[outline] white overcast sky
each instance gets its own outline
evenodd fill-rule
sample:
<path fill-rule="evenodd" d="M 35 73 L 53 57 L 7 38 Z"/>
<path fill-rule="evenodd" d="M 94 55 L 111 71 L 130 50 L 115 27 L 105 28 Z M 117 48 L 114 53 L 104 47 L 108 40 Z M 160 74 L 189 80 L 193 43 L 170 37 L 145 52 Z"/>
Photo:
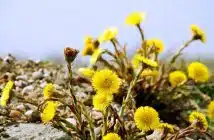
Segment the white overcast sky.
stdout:
<path fill-rule="evenodd" d="M 163 40 L 166 46 L 166 50 L 174 51 L 178 47 L 186 40 L 190 37 L 190 32 L 189 28 L 190 24 L 196 24 L 202 28 L 203 28 L 207 35 L 207 43 L 203 44 L 199 42 L 194 43 L 191 47 L 186 50 L 186 54 L 193 54 L 197 55 L 202 54 L 214 54 L 214 9 L 214 0 L 0 0 L 0 55 L 10 52 L 23 56 L 30 56 L 33 58 L 44 58 L 45 55 L 50 54 L 62 54 L 64 46 L 68 45 L 80 49 L 83 47 L 83 37 L 86 35 L 91 35 L 96 37 L 106 28 L 112 26 L 118 27 L 119 31 L 118 37 L 121 42 L 128 43 L 130 49 L 136 46 L 139 41 L 140 37 L 137 31 L 133 28 L 125 25 L 124 22 L 125 17 L 131 12 L 136 11 L 142 11 L 146 12 L 146 17 L 145 21 L 142 25 L 145 31 L 146 38 L 159 38 Z M 112 46 L 108 45 L 104 46 L 111 48 Z"/>

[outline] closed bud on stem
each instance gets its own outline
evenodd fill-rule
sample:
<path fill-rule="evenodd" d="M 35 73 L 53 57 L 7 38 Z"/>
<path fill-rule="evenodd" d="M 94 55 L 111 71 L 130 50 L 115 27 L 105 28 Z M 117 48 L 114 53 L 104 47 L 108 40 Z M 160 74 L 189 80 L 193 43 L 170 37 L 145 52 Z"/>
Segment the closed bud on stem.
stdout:
<path fill-rule="evenodd" d="M 64 53 L 65 59 L 67 62 L 68 63 L 72 63 L 76 57 L 79 52 L 79 51 L 73 48 L 67 47 L 65 48 L 64 49 Z"/>

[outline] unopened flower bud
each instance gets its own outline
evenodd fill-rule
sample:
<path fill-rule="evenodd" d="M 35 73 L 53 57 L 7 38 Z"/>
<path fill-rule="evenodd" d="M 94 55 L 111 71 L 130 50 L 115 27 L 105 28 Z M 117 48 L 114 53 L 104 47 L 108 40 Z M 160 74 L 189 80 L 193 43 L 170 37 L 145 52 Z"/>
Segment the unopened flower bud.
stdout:
<path fill-rule="evenodd" d="M 65 60 L 69 63 L 72 63 L 76 57 L 79 52 L 79 51 L 73 48 L 67 47 L 64 49 Z"/>

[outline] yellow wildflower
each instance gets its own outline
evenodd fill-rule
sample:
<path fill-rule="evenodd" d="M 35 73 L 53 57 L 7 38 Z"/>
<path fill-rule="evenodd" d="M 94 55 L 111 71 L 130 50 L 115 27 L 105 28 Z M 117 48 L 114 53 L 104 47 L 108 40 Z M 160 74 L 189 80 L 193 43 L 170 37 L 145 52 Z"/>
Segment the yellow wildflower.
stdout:
<path fill-rule="evenodd" d="M 214 100 L 210 102 L 208 106 L 208 116 L 210 119 L 214 119 Z"/>
<path fill-rule="evenodd" d="M 114 133 L 109 133 L 103 137 L 102 140 L 121 140 L 121 138 L 118 134 Z"/>
<path fill-rule="evenodd" d="M 153 45 L 158 53 L 159 53 L 163 52 L 164 48 L 164 44 L 163 44 L 162 40 L 158 39 L 153 39 L 152 42 L 153 40 Z"/>
<path fill-rule="evenodd" d="M 115 27 L 111 27 L 109 28 L 103 31 L 105 32 L 99 37 L 99 42 L 101 43 L 106 41 L 110 41 L 114 39 L 114 37 L 115 39 L 118 33 L 118 29 Z"/>
<path fill-rule="evenodd" d="M 159 127 L 159 115 L 157 111 L 151 107 L 147 106 L 143 107 L 139 107 L 136 111 L 134 115 L 134 120 L 137 127 L 138 128 L 143 131 L 147 131 L 155 129 Z"/>
<path fill-rule="evenodd" d="M 145 13 L 143 12 L 134 12 L 130 14 L 126 17 L 125 23 L 128 25 L 139 25 L 145 18 Z"/>
<path fill-rule="evenodd" d="M 157 77 L 159 74 L 160 73 L 156 70 L 147 69 L 143 70 L 143 72 L 141 74 L 141 76 L 145 77 L 146 76 L 150 76 Z"/>
<path fill-rule="evenodd" d="M 121 79 L 112 71 L 108 69 L 105 69 L 95 72 L 94 76 L 92 78 L 92 85 L 96 91 L 97 90 L 100 93 L 104 93 L 109 94 L 118 93 L 121 83 Z"/>
<path fill-rule="evenodd" d="M 190 78 L 192 78 L 195 82 L 204 83 L 202 82 L 207 82 L 209 78 L 209 72 L 207 67 L 203 64 L 199 62 L 191 62 L 193 63 L 189 64 L 188 69 L 188 74 Z"/>
<path fill-rule="evenodd" d="M 184 72 L 180 71 L 176 70 L 178 71 L 174 71 L 169 74 L 169 82 L 171 83 L 172 87 L 174 87 L 182 85 L 187 81 L 187 78 Z"/>
<path fill-rule="evenodd" d="M 92 55 L 90 61 L 90 62 L 92 65 L 96 63 L 99 58 L 104 51 L 105 50 L 97 49 L 96 49 Z"/>
<path fill-rule="evenodd" d="M 158 65 L 159 64 L 155 61 L 151 59 L 149 59 L 143 56 L 138 54 L 139 55 L 134 56 L 137 58 L 134 58 L 138 60 L 138 61 L 143 63 L 149 66 L 153 67 L 157 67 Z"/>
<path fill-rule="evenodd" d="M 0 105 L 1 103 L 1 106 L 5 107 L 9 99 L 11 90 L 12 90 L 14 83 L 12 81 L 8 81 L 6 85 L 3 90 L 2 95 L 0 101 L 1 99 Z"/>
<path fill-rule="evenodd" d="M 50 98 L 50 96 L 51 98 L 55 89 L 52 83 L 48 83 L 45 87 L 43 91 L 44 97 L 46 99 Z"/>
<path fill-rule="evenodd" d="M 44 108 L 42 113 L 41 114 L 41 118 L 42 122 L 46 123 L 52 120 L 54 117 L 56 113 L 56 110 L 58 106 L 58 102 L 51 101 L 47 101 Z"/>
<path fill-rule="evenodd" d="M 105 110 L 111 103 L 113 99 L 113 95 L 102 93 L 97 93 L 93 98 L 93 105 L 95 109 L 101 111 L 105 111 Z"/>
<path fill-rule="evenodd" d="M 84 39 L 84 47 L 82 53 L 83 56 L 90 55 L 92 55 L 96 49 L 96 46 L 95 46 L 93 38 L 90 36 L 86 36 Z"/>
<path fill-rule="evenodd" d="M 189 116 L 189 122 L 192 123 L 196 123 L 195 126 L 197 128 L 198 128 L 203 131 L 206 131 L 208 127 L 208 123 L 206 119 L 206 116 L 203 114 L 199 112 L 195 111 L 193 111 Z"/>
<path fill-rule="evenodd" d="M 173 125 L 166 123 L 160 123 L 159 127 L 160 129 L 168 132 L 169 133 L 174 133 L 174 129 Z"/>
<path fill-rule="evenodd" d="M 197 40 L 201 40 L 204 44 L 206 41 L 206 36 L 203 30 L 196 25 L 192 24 L 194 25 L 191 25 L 191 30 L 193 34 L 193 39 Z"/>
<path fill-rule="evenodd" d="M 95 71 L 91 68 L 79 68 L 78 71 L 79 73 L 88 78 L 90 78 L 94 75 Z"/>

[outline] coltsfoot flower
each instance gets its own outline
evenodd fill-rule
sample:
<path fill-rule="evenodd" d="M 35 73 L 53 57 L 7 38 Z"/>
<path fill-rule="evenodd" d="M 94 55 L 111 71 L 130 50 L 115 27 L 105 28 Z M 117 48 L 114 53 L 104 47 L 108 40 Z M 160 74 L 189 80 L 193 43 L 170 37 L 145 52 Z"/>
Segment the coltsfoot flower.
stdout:
<path fill-rule="evenodd" d="M 154 46 L 156 51 L 159 53 L 163 52 L 164 48 L 164 45 L 162 40 L 158 39 L 154 39 L 152 40 L 153 42 L 153 46 Z"/>
<path fill-rule="evenodd" d="M 42 122 L 46 123 L 52 120 L 54 117 L 56 113 L 56 110 L 59 104 L 58 102 L 52 101 L 47 101 L 44 108 L 42 113 L 41 114 L 41 118 Z"/>
<path fill-rule="evenodd" d="M 168 132 L 169 133 L 174 133 L 174 129 L 173 125 L 166 123 L 160 123 L 159 128 L 160 129 Z"/>
<path fill-rule="evenodd" d="M 202 131 L 206 131 L 208 127 L 208 123 L 206 119 L 206 116 L 203 114 L 199 112 L 195 111 L 193 111 L 189 116 L 189 122 L 191 123 L 195 123 L 195 127 L 201 130 Z"/>
<path fill-rule="evenodd" d="M 88 78 L 92 78 L 95 72 L 92 68 L 79 68 L 78 71 L 79 73 Z"/>
<path fill-rule="evenodd" d="M 139 25 L 145 18 L 145 13 L 143 12 L 134 12 L 130 14 L 126 17 L 125 23 L 128 25 Z"/>
<path fill-rule="evenodd" d="M 191 30 L 193 35 L 193 39 L 196 40 L 201 40 L 201 42 L 205 43 L 206 41 L 206 36 L 203 30 L 196 25 L 194 24 L 192 25 L 191 26 Z"/>
<path fill-rule="evenodd" d="M 51 98 L 55 89 L 53 84 L 52 83 L 48 83 L 45 87 L 43 91 L 44 97 L 46 99 L 50 98 L 50 96 Z"/>
<path fill-rule="evenodd" d="M 115 27 L 109 27 L 111 28 L 106 28 L 108 29 L 104 30 L 103 34 L 99 37 L 99 41 L 100 43 L 113 40 L 115 37 L 116 39 L 116 37 L 118 33 L 118 29 Z"/>
<path fill-rule="evenodd" d="M 101 111 L 105 111 L 105 110 L 111 103 L 113 99 L 113 95 L 102 93 L 97 93 L 93 98 L 93 105 L 95 109 Z"/>
<path fill-rule="evenodd" d="M 202 83 L 207 82 L 209 78 L 209 72 L 207 67 L 203 64 L 199 62 L 192 62 L 192 63 L 188 65 L 188 74 L 190 78 L 192 78 L 195 82 Z"/>
<path fill-rule="evenodd" d="M 143 70 L 143 72 L 141 74 L 142 77 L 149 76 L 157 77 L 159 74 L 160 73 L 156 70 L 147 69 Z"/>
<path fill-rule="evenodd" d="M 97 48 L 98 46 L 95 45 L 94 40 L 91 36 L 86 36 L 84 39 L 84 47 L 82 53 L 83 56 L 90 55 L 92 55 Z"/>
<path fill-rule="evenodd" d="M 159 115 L 157 111 L 154 108 L 147 106 L 143 107 L 139 107 L 136 111 L 134 115 L 134 120 L 137 127 L 138 128 L 143 131 L 146 131 L 153 130 L 159 127 L 160 122 L 159 121 Z"/>
<path fill-rule="evenodd" d="M 141 62 L 142 63 L 143 63 L 149 66 L 153 67 L 157 67 L 158 65 L 159 64 L 155 61 L 151 59 L 149 59 L 139 54 L 135 54 L 132 60 L 132 63 L 134 68 L 138 68 Z"/>
<path fill-rule="evenodd" d="M 79 52 L 79 51 L 73 48 L 67 47 L 65 48 L 64 49 L 64 53 L 65 59 L 68 63 L 72 63 L 76 57 Z"/>
<path fill-rule="evenodd" d="M 207 108 L 208 112 L 208 116 L 210 119 L 214 119 L 214 100 L 210 102 L 208 106 L 208 110 Z"/>
<path fill-rule="evenodd" d="M 3 89 L 2 95 L 0 100 L 1 102 L 0 101 L 1 106 L 5 107 L 10 97 L 10 93 L 13 87 L 14 83 L 15 82 L 10 81 L 9 80 Z"/>
<path fill-rule="evenodd" d="M 184 84 L 187 80 L 187 78 L 184 72 L 180 71 L 176 70 L 178 71 L 174 71 L 169 74 L 169 81 L 172 86 L 172 87 L 176 87 Z"/>
<path fill-rule="evenodd" d="M 118 93 L 121 83 L 121 79 L 117 76 L 117 74 L 112 71 L 108 69 L 105 69 L 95 72 L 94 76 L 92 78 L 92 85 L 96 91 L 100 92 L 98 93 L 102 93 L 105 94 L 103 93 L 109 94 Z"/>
<path fill-rule="evenodd" d="M 114 133 L 109 133 L 103 137 L 102 140 L 121 140 L 121 138 L 118 134 Z"/>
<path fill-rule="evenodd" d="M 95 50 L 90 59 L 90 64 L 93 64 L 91 65 L 95 64 L 100 57 L 101 55 L 104 51 L 104 50 L 98 48 L 98 49 Z"/>

